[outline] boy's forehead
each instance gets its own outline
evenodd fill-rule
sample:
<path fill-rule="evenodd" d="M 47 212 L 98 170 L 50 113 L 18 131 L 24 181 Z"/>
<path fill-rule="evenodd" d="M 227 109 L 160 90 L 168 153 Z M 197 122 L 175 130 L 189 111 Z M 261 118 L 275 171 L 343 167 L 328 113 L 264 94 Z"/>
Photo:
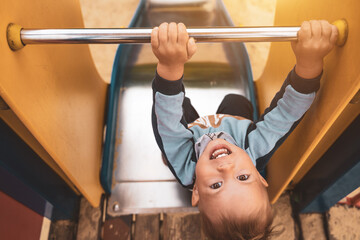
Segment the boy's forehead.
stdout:
<path fill-rule="evenodd" d="M 200 211 L 204 211 L 207 216 L 212 216 L 213 220 L 215 221 L 221 217 L 232 218 L 240 219 L 255 215 L 259 213 L 260 211 L 264 211 L 269 204 L 269 200 L 259 195 L 254 196 L 254 195 L 250 196 L 250 194 L 245 195 L 239 194 L 235 194 L 233 197 L 217 199 L 216 197 L 207 201 L 201 203 L 201 207 Z M 234 197 L 235 195 L 238 197 Z"/>

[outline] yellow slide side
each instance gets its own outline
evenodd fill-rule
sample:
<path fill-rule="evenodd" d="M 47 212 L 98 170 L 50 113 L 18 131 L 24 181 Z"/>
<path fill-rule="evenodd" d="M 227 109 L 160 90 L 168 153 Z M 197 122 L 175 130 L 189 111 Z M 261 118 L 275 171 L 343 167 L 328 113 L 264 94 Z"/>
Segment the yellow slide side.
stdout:
<path fill-rule="evenodd" d="M 94 206 L 99 206 L 102 191 L 99 176 L 101 161 L 101 149 L 103 136 L 104 114 L 106 90 L 107 85 L 103 82 L 96 70 L 87 45 L 35 45 L 13 52 L 8 45 L 6 34 L 7 28 L 10 23 L 15 23 L 25 28 L 84 28 L 79 1 L 74 0 L 52 1 L 41 0 L 33 1 L 12 0 L 14 1 L 3 1 L 0 10 L 0 52 L 1 56 L 0 61 L 0 95 L 22 123 L 41 145 L 50 157 L 43 158 L 52 168 L 60 168 L 59 173 L 63 172 L 63 178 L 72 183 L 90 202 Z"/>
<path fill-rule="evenodd" d="M 300 26 L 303 21 L 314 19 L 324 19 L 330 22 L 343 18 L 347 20 L 349 30 L 347 40 L 344 46 L 335 48 L 325 59 L 324 73 L 321 82 L 321 87 L 312 106 L 309 110 L 300 124 L 273 156 L 268 165 L 269 194 L 272 202 L 276 201 L 280 195 L 290 184 L 295 185 L 327 150 L 360 112 L 360 104 L 350 104 L 351 100 L 359 90 L 360 84 L 360 62 L 359 58 L 360 48 L 360 16 L 357 11 L 360 7 L 360 2 L 356 0 L 348 1 L 345 5 L 342 1 L 332 0 L 299 0 L 293 1 L 277 0 L 274 26 Z M 288 72 L 294 67 L 295 59 L 291 49 L 290 43 L 272 43 L 267 64 L 262 75 L 256 82 L 260 111 L 261 113 L 269 105 L 272 98 L 279 89 Z"/>

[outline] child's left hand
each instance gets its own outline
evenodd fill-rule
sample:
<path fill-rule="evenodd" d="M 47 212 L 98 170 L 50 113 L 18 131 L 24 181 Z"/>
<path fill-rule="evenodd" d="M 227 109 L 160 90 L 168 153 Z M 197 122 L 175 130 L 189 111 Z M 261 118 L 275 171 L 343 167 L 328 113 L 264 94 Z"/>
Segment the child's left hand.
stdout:
<path fill-rule="evenodd" d="M 298 40 L 291 43 L 294 54 L 295 53 L 297 64 L 296 62 L 295 72 L 301 77 L 310 79 L 318 76 L 322 72 L 323 66 L 323 58 L 331 51 L 335 44 L 338 34 L 337 28 L 333 25 L 324 20 L 313 20 L 309 21 L 302 22 L 301 28 L 298 33 Z"/>

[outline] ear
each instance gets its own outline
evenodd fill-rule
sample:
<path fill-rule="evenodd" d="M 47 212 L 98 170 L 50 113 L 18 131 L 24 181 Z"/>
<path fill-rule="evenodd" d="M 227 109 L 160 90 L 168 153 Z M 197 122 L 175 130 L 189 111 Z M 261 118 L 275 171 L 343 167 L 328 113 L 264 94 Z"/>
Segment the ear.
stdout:
<path fill-rule="evenodd" d="M 268 185 L 267 181 L 263 178 L 259 172 L 258 172 L 260 180 L 263 185 L 263 186 L 268 187 Z"/>
<path fill-rule="evenodd" d="M 200 199 L 198 189 L 196 183 L 195 183 L 193 188 L 192 195 L 192 205 L 193 207 L 197 206 L 199 202 L 199 197 Z"/>

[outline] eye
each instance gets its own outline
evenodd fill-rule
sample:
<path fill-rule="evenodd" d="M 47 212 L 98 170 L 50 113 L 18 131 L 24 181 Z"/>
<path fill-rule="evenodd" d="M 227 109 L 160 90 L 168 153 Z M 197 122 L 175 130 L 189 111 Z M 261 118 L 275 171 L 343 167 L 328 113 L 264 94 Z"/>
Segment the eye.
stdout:
<path fill-rule="evenodd" d="M 249 177 L 251 175 L 245 174 L 244 174 L 237 176 L 237 179 L 241 181 L 246 181 Z"/>
<path fill-rule="evenodd" d="M 218 182 L 213 184 L 210 186 L 210 188 L 215 189 L 217 189 L 221 187 L 222 186 L 222 182 Z"/>

